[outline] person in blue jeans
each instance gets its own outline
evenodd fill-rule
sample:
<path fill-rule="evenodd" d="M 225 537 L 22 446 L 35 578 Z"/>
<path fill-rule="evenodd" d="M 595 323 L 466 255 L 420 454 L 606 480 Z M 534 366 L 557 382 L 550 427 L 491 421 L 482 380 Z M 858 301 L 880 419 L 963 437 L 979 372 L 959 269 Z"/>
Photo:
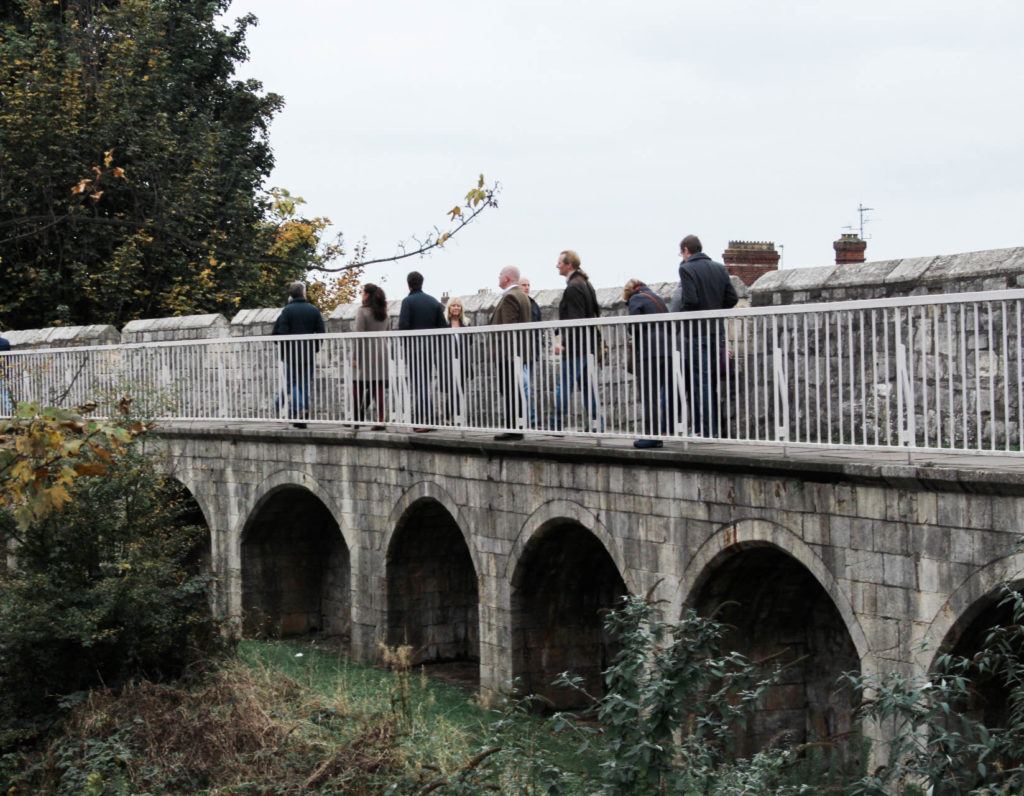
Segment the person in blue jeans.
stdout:
<path fill-rule="evenodd" d="M 530 383 L 530 364 L 526 363 L 523 367 L 524 375 L 524 390 L 530 427 L 536 427 L 536 402 L 531 398 Z M 521 277 L 518 284 L 528 298 L 531 309 L 531 322 L 540 322 L 542 318 L 541 309 L 535 300 L 530 296 L 531 282 L 527 277 Z M 539 359 L 543 332 L 539 331 L 532 336 L 530 343 L 535 350 L 530 352 L 532 358 Z"/>
<path fill-rule="evenodd" d="M 686 386 L 693 432 L 698 436 L 715 437 L 719 436 L 718 417 L 718 384 L 720 376 L 720 364 L 725 347 L 724 323 L 720 320 L 690 321 L 684 324 L 684 355 L 686 359 Z M 700 239 L 694 235 L 687 235 L 680 243 L 681 262 L 679 268 L 683 312 L 728 309 L 736 305 L 738 297 L 727 270 L 703 252 Z"/>
<path fill-rule="evenodd" d="M 562 329 L 562 337 L 555 347 L 555 354 L 563 355 L 561 377 L 555 387 L 555 409 L 554 424 L 556 430 L 561 430 L 570 411 L 573 388 L 579 388 L 582 394 L 584 409 L 588 416 L 583 430 L 592 432 L 601 430 L 602 424 L 598 416 L 597 397 L 591 389 L 588 356 L 597 356 L 600 339 L 597 329 L 582 327 Z M 559 274 L 566 279 L 566 287 L 559 305 L 559 320 L 576 320 L 599 317 L 600 310 L 595 290 L 588 277 L 582 270 L 579 256 L 575 251 L 565 250 L 560 253 L 556 264 Z"/>
<path fill-rule="evenodd" d="M 315 368 L 315 356 L 320 347 L 320 340 L 290 340 L 281 342 L 280 354 L 284 364 L 287 399 L 289 403 L 289 415 L 295 427 L 305 428 L 309 413 L 310 390 Z M 319 309 L 306 300 L 306 285 L 302 282 L 293 282 L 289 288 L 289 302 L 275 321 L 272 334 L 278 336 L 321 334 L 325 333 L 325 325 Z"/>

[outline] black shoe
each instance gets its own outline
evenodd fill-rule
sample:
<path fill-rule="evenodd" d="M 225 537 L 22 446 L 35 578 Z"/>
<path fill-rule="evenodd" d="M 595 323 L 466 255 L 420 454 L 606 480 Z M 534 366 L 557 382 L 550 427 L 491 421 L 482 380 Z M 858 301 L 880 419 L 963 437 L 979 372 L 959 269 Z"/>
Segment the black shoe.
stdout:
<path fill-rule="evenodd" d="M 633 444 L 634 448 L 642 449 L 657 448 L 662 448 L 664 444 L 662 440 L 646 439 L 636 439 Z"/>
<path fill-rule="evenodd" d="M 302 429 L 306 429 L 307 428 L 307 424 L 302 422 L 293 422 L 292 425 L 296 428 Z"/>
<path fill-rule="evenodd" d="M 496 441 L 519 441 L 523 439 L 523 434 L 519 433 L 503 433 L 495 436 L 494 439 Z"/>

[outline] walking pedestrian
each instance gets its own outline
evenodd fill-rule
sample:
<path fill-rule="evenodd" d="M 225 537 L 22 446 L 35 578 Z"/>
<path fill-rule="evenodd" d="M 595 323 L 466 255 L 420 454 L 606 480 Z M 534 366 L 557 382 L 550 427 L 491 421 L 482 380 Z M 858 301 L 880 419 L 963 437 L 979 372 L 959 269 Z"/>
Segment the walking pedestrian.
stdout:
<path fill-rule="evenodd" d="M 501 336 L 502 354 L 496 363 L 499 389 L 502 397 L 504 411 L 503 424 L 505 428 L 522 428 L 523 422 L 516 373 L 526 359 L 524 341 L 511 334 Z M 499 273 L 499 287 L 503 293 L 492 314 L 491 325 L 528 323 L 531 319 L 531 309 L 529 300 L 519 285 L 520 273 L 516 266 L 505 266 Z M 521 432 L 505 432 L 494 436 L 497 441 L 516 441 L 524 438 Z"/>
<path fill-rule="evenodd" d="M 684 352 L 687 362 L 686 380 L 687 402 L 694 432 L 700 436 L 718 437 L 720 408 L 718 404 L 718 387 L 722 357 L 725 350 L 724 325 L 720 319 L 688 321 L 683 324 Z M 679 268 L 683 312 L 728 309 L 736 305 L 738 297 L 727 270 L 703 252 L 700 239 L 694 235 L 687 235 L 680 243 L 681 262 Z"/>
<path fill-rule="evenodd" d="M 280 354 L 283 362 L 286 390 L 285 397 L 289 404 L 289 417 L 294 421 L 292 425 L 298 428 L 306 428 L 310 407 L 310 389 L 313 382 L 316 354 L 319 350 L 322 341 L 313 339 L 281 341 Z M 320 311 L 306 299 L 306 285 L 302 282 L 295 282 L 290 285 L 288 303 L 279 315 L 271 333 L 276 336 L 290 336 L 320 334 L 325 333 L 325 325 Z"/>
<path fill-rule="evenodd" d="M 590 384 L 590 367 L 597 367 L 599 335 L 593 327 L 571 327 L 562 330 L 561 340 L 555 344 L 555 354 L 562 354 L 561 377 L 556 384 L 554 425 L 556 430 L 562 430 L 566 417 L 570 414 L 571 396 L 574 386 L 579 388 L 582 396 L 587 430 L 596 432 L 600 430 L 596 396 Z M 580 320 L 599 317 L 600 309 L 595 291 L 587 275 L 581 268 L 581 261 L 576 251 L 567 250 L 560 252 L 556 265 L 558 272 L 567 282 L 559 306 L 559 320 Z"/>
<path fill-rule="evenodd" d="M 531 364 L 529 360 L 523 365 L 524 381 L 524 394 L 526 402 L 529 424 L 531 428 L 536 426 L 536 405 L 531 396 Z M 531 283 L 527 277 L 521 276 L 518 284 L 529 300 L 531 311 L 530 322 L 540 322 L 542 318 L 541 310 L 534 298 L 530 295 Z M 542 331 L 538 331 L 529 335 L 530 356 L 526 359 L 539 361 L 543 335 Z"/>
<path fill-rule="evenodd" d="M 376 405 L 376 424 L 370 428 L 375 431 L 384 430 L 386 407 L 385 397 L 388 383 L 388 338 L 372 339 L 368 338 L 355 341 L 354 415 L 357 422 L 365 422 L 371 401 Z M 367 333 L 386 331 L 389 325 L 385 290 L 375 284 L 369 283 L 362 287 L 361 304 L 355 316 L 354 332 Z"/>
<path fill-rule="evenodd" d="M 672 350 L 670 333 L 667 321 L 656 323 L 637 324 L 630 327 L 632 331 L 631 347 L 627 364 L 638 384 L 643 414 L 643 437 L 634 441 L 634 448 L 656 448 L 664 446 L 662 440 L 648 438 L 647 435 L 671 435 L 673 428 L 672 410 L 675 403 L 670 398 Z M 624 286 L 623 296 L 627 303 L 629 315 L 655 315 L 668 313 L 668 309 L 662 298 L 639 279 L 629 279 Z"/>
<path fill-rule="evenodd" d="M 404 340 L 406 355 L 405 360 L 413 403 L 412 411 L 413 431 L 418 432 L 431 431 L 424 425 L 436 422 L 431 395 L 432 381 L 436 363 L 431 362 L 430 355 L 432 348 L 430 338 L 415 336 Z M 437 299 L 423 292 L 424 276 L 414 270 L 407 275 L 408 294 L 402 302 L 399 319 L 399 330 L 423 330 L 447 328 L 443 307 Z"/>

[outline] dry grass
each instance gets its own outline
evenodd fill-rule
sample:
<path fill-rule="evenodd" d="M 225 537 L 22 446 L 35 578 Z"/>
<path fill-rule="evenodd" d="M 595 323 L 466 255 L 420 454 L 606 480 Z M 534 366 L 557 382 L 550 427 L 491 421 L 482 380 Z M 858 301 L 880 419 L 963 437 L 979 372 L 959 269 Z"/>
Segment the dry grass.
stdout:
<path fill-rule="evenodd" d="M 284 675 L 231 662 L 194 688 L 142 682 L 120 692 L 95 691 L 72 713 L 61 738 L 47 749 L 31 788 L 49 792 L 66 789 L 69 762 L 80 756 L 68 751 L 95 749 L 97 743 L 130 752 L 118 756 L 118 784 L 98 775 L 96 766 L 85 778 L 102 794 L 108 785 L 134 792 L 234 794 L 341 792 L 357 795 L 381 792 L 381 778 L 397 772 L 401 763 L 395 739 L 395 723 L 384 716 L 347 734 L 338 734 L 336 725 L 347 720 L 331 700 L 318 695 Z M 15 794 L 32 792 L 16 788 Z"/>

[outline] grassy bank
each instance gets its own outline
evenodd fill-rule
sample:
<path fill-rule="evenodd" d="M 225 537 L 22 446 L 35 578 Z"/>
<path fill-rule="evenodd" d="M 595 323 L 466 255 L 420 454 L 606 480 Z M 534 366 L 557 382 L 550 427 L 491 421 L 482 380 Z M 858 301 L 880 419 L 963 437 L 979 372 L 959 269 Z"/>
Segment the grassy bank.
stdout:
<path fill-rule="evenodd" d="M 550 760 L 571 771 L 587 763 L 577 756 L 574 739 L 553 733 L 535 716 L 484 709 L 465 689 L 436 680 L 417 670 L 388 671 L 352 662 L 338 653 L 312 644 L 245 641 L 235 656 L 193 682 L 165 685 L 143 683 L 115 693 L 91 692 L 73 709 L 59 736 L 30 756 L 6 759 L 6 791 L 15 794 L 41 793 L 134 794 L 145 793 L 280 794 L 312 792 L 353 794 L 416 793 L 471 773 L 481 753 L 495 749 L 491 739 L 501 730 L 502 755 L 525 751 L 530 760 Z"/>

